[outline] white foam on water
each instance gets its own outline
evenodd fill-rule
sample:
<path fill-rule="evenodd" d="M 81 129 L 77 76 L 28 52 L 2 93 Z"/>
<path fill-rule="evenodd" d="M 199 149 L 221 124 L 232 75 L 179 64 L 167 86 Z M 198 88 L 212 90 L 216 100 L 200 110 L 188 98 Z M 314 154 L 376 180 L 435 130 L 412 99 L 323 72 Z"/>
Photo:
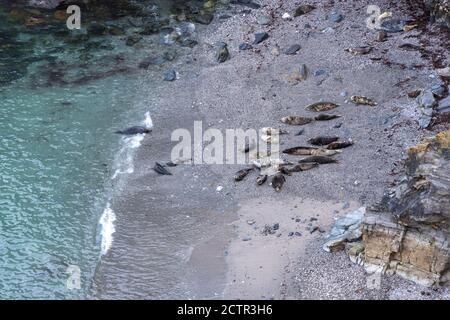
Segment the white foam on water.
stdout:
<path fill-rule="evenodd" d="M 139 148 L 146 134 L 139 134 L 129 137 L 124 137 L 122 141 L 122 145 L 116 157 L 116 169 L 111 178 L 113 181 L 123 174 L 132 174 L 134 171 L 134 158 L 135 150 Z M 99 223 L 101 226 L 101 254 L 103 255 L 107 253 L 113 242 L 113 234 L 115 231 L 115 227 L 114 223 L 116 220 L 116 216 L 109 202 L 108 202 L 100 219 Z M 149 112 L 146 112 L 143 122 L 144 126 L 150 129 L 153 128 L 153 122 Z"/>
<path fill-rule="evenodd" d="M 115 231 L 115 227 L 114 223 L 116 220 L 116 216 L 114 212 L 110 207 L 110 203 L 108 203 L 101 217 L 99 222 L 101 226 L 101 254 L 104 255 L 107 253 L 111 246 L 113 241 L 113 234 Z"/>

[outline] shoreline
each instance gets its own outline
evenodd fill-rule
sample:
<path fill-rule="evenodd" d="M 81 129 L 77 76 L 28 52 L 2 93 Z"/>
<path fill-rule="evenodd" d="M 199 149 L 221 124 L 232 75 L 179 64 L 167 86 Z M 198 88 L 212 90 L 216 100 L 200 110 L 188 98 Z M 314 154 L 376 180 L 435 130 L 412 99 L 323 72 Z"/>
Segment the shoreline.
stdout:
<path fill-rule="evenodd" d="M 96 296 L 100 298 L 174 299 L 193 298 L 312 299 L 388 299 L 402 298 L 449 299 L 446 289 L 435 292 L 396 277 L 383 277 L 382 287 L 374 291 L 367 288 L 367 274 L 342 254 L 330 254 L 321 251 L 322 238 L 320 232 L 311 234 L 304 228 L 311 222 L 305 221 L 319 214 L 317 225 L 327 232 L 334 218 L 351 210 L 377 201 L 398 175 L 405 150 L 430 133 L 421 131 L 416 124 L 415 101 L 406 97 L 406 91 L 428 86 L 433 68 L 415 69 L 413 64 L 427 64 L 416 52 L 405 52 L 394 47 L 407 40 L 405 34 L 393 34 L 387 43 L 375 43 L 373 32 L 365 28 L 365 16 L 360 14 L 369 3 L 361 0 L 354 9 L 351 2 L 335 5 L 345 13 L 345 20 L 335 25 L 324 18 L 334 7 L 321 4 L 310 14 L 288 21 L 281 19 L 282 12 L 293 12 L 295 6 L 274 1 L 260 1 L 266 6 L 248 13 L 235 15 L 226 20 L 214 21 L 210 26 L 198 26 L 199 43 L 192 51 L 192 55 L 184 56 L 170 65 L 181 77 L 172 83 L 161 83 L 160 74 L 167 66 L 149 71 L 147 87 L 152 87 L 152 95 L 145 98 L 155 122 L 154 132 L 145 139 L 135 158 L 135 168 L 124 193 L 114 200 L 118 218 L 115 242 L 102 264 L 96 280 L 98 286 Z M 282 148 L 304 144 L 307 138 L 321 134 L 334 134 L 355 140 L 356 144 L 342 153 L 339 165 L 328 165 L 289 177 L 281 193 L 277 194 L 268 184 L 257 188 L 251 176 L 237 184 L 231 179 L 240 166 L 178 166 L 172 169 L 173 176 L 159 176 L 152 171 L 153 162 L 170 159 L 170 133 L 177 128 L 191 129 L 193 121 L 202 120 L 205 126 L 219 128 L 257 128 L 269 126 L 279 126 L 291 132 L 282 142 Z M 306 126 L 304 136 L 293 136 L 297 128 L 280 125 L 279 118 L 291 113 L 308 115 L 303 106 L 321 99 L 336 101 L 342 105 L 335 111 L 343 116 L 342 120 Z M 350 56 L 344 49 L 369 43 L 376 48 L 371 57 L 386 56 L 395 62 L 409 61 L 411 68 L 392 67 L 372 61 L 365 56 Z M 340 94 L 344 92 L 374 97 L 380 105 L 374 108 L 352 105 Z M 301 63 L 305 63 L 310 71 L 307 80 L 293 85 L 284 79 Z M 238 51 L 239 43 L 252 41 L 253 33 L 267 31 L 270 38 L 250 51 Z M 216 63 L 213 43 L 228 42 L 231 59 L 221 64 Z M 283 55 L 282 49 L 299 42 L 303 48 L 294 56 Z M 261 227 L 277 224 L 281 226 L 275 235 L 260 235 Z M 261 14 L 275 17 L 268 26 L 258 25 L 256 21 Z M 162 267 L 149 261 L 155 254 L 167 257 Z M 300 212 L 293 215 L 290 211 L 295 205 Z M 409 79 L 405 86 L 397 86 L 402 80 Z M 321 75 L 315 76 L 316 70 L 326 70 Z M 385 0 L 376 3 L 388 8 Z M 294 236 L 297 229 L 303 235 Z M 250 226 L 247 220 L 256 220 Z M 275 257 L 282 250 L 283 256 Z"/>

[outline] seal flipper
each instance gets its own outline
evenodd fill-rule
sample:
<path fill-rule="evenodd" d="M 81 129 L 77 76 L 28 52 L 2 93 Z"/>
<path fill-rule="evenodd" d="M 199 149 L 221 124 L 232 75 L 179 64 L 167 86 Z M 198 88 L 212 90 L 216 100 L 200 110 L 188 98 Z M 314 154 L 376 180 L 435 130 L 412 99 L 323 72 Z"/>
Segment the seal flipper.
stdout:
<path fill-rule="evenodd" d="M 164 175 L 172 175 L 172 173 L 171 173 L 160 164 L 157 162 L 156 161 L 154 168 L 153 166 L 153 170 L 159 174 Z"/>

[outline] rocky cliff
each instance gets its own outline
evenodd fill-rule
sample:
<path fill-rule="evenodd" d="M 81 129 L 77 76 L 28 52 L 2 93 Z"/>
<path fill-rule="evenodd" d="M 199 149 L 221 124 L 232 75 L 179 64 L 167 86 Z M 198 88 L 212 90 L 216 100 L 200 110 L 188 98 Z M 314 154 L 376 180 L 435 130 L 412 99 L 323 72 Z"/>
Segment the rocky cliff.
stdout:
<path fill-rule="evenodd" d="M 406 166 L 406 175 L 398 186 L 390 191 L 376 208 L 367 209 L 361 228 L 362 234 L 363 246 L 352 246 L 359 249 L 349 251 L 352 260 L 364 265 L 368 271 L 379 271 L 389 274 L 397 274 L 425 285 L 431 285 L 448 281 L 450 276 L 450 131 L 444 131 L 418 145 L 409 150 Z"/>

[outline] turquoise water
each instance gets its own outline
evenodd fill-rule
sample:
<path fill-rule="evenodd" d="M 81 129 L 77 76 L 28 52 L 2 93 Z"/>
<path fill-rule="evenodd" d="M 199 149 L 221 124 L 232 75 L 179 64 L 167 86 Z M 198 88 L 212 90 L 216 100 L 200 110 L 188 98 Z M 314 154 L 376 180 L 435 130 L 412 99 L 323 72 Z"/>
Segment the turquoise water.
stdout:
<path fill-rule="evenodd" d="M 15 84 L 3 89 L 0 93 L 0 274 L 0 297 L 5 299 L 16 298 L 82 298 L 87 295 L 96 264 L 100 256 L 99 218 L 108 200 L 112 187 L 108 181 L 113 174 L 114 156 L 119 146 L 119 137 L 111 133 L 133 117 L 132 80 L 123 76 L 104 80 L 92 85 L 76 88 L 59 88 L 31 89 Z M 69 276 L 66 272 L 69 265 L 78 265 L 81 270 L 82 290 L 68 290 L 65 285 Z"/>
<path fill-rule="evenodd" d="M 101 257 L 102 233 L 104 226 L 99 222 L 121 179 L 111 179 L 118 169 L 126 172 L 129 154 L 123 151 L 126 140 L 115 134 L 116 130 L 143 122 L 146 109 L 138 100 L 142 92 L 142 74 L 135 68 L 139 54 L 134 48 L 127 47 L 120 37 L 90 37 L 86 40 L 74 41 L 84 31 L 69 33 L 63 23 L 27 29 L 22 23 L 7 21 L 9 9 L 0 4 L 0 299 L 81 299 L 89 297 L 95 271 Z M 74 276 L 74 267 L 80 270 L 80 289 L 66 286 Z"/>
<path fill-rule="evenodd" d="M 94 276 L 113 227 L 114 212 L 108 210 L 108 205 L 127 177 L 117 172 L 131 173 L 133 153 L 140 142 L 132 138 L 122 138 L 113 132 L 134 125 L 142 125 L 149 110 L 145 97 L 151 93 L 146 72 L 138 68 L 139 62 L 150 55 L 161 54 L 170 49 L 161 42 L 163 35 L 146 36 L 134 47 L 126 45 L 126 37 L 140 30 L 128 22 L 128 17 L 107 22 L 123 26 L 127 33 L 121 36 L 88 34 L 85 30 L 69 32 L 63 22 L 54 20 L 51 13 L 37 15 L 49 23 L 34 27 L 26 27 L 23 21 L 8 21 L 11 10 L 7 1 L 0 0 L 0 299 L 81 299 L 93 297 Z M 80 289 L 68 287 L 76 275 L 72 271 L 80 269 Z M 102 224 L 106 213 L 109 220 Z"/>

